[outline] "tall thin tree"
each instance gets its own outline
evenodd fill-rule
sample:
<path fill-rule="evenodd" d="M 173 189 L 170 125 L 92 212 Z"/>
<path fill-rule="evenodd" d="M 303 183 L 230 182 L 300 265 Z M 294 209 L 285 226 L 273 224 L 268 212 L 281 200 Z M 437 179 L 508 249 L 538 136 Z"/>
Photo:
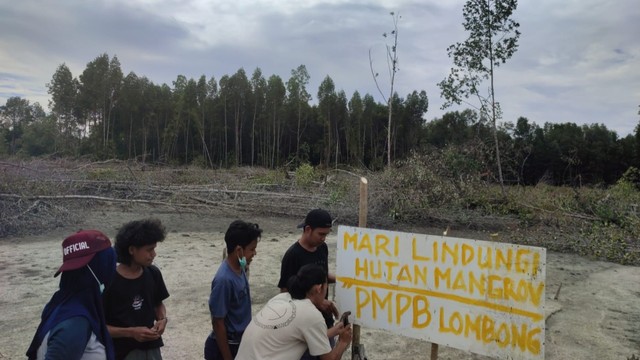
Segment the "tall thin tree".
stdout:
<path fill-rule="evenodd" d="M 386 53 L 388 68 L 390 85 L 388 97 L 383 93 L 378 82 L 378 73 L 374 71 L 371 49 L 369 52 L 370 69 L 377 88 L 384 100 L 387 104 L 388 110 L 387 139 L 387 165 L 390 166 L 392 157 L 391 152 L 392 147 L 391 143 L 392 131 L 393 98 L 396 72 L 398 72 L 398 56 L 397 52 L 398 38 L 398 21 L 402 17 L 394 12 L 389 12 L 393 20 L 393 29 L 390 34 L 392 40 L 391 44 L 386 44 Z M 387 33 L 383 33 L 383 37 L 386 39 L 388 35 Z"/>
<path fill-rule="evenodd" d="M 78 109 L 78 98 L 79 82 L 72 74 L 67 65 L 63 63 L 59 65 L 52 77 L 52 80 L 46 84 L 50 96 L 49 107 L 56 118 L 62 138 L 67 141 L 61 141 L 67 143 L 66 146 L 56 143 L 55 149 L 61 148 L 67 151 L 71 148 L 75 154 L 78 147 L 77 141 L 74 141 L 74 133 L 79 126 L 77 117 Z"/>
<path fill-rule="evenodd" d="M 311 96 L 306 89 L 306 85 L 308 85 L 310 77 L 308 73 L 305 65 L 300 65 L 297 69 L 291 70 L 291 77 L 286 84 L 289 94 L 290 103 L 296 108 L 297 116 L 296 143 L 296 159 L 300 162 L 300 141 L 302 134 L 301 127 L 301 123 L 303 106 L 308 106 L 308 102 L 311 100 Z"/>
<path fill-rule="evenodd" d="M 438 84 L 441 89 L 442 95 L 446 100 L 442 108 L 446 108 L 454 104 L 467 103 L 480 111 L 482 116 L 490 119 L 492 123 L 493 137 L 495 148 L 495 155 L 502 195 L 506 196 L 504 184 L 497 131 L 497 120 L 501 118 L 501 110 L 495 96 L 495 69 L 512 57 L 517 50 L 520 33 L 518 29 L 520 24 L 511 18 L 517 7 L 517 0 L 468 0 L 463 8 L 464 28 L 470 35 L 464 42 L 452 45 L 447 49 L 449 57 L 453 59 L 455 67 L 451 69 L 449 76 Z M 479 106 L 466 101 L 470 97 L 477 97 Z M 482 90 L 481 85 L 485 80 L 489 82 L 487 93 Z"/>

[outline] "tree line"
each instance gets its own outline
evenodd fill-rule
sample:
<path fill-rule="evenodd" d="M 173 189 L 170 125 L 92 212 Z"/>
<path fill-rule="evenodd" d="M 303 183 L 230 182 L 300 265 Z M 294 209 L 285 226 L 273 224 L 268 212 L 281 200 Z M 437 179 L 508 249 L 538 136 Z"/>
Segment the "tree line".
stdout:
<path fill-rule="evenodd" d="M 77 79 L 65 64 L 59 66 L 47 86 L 50 97 L 50 119 L 40 118 L 53 132 L 46 149 L 22 139 L 22 149 L 26 154 L 35 155 L 51 152 L 80 156 L 90 154 L 100 158 L 111 157 L 180 164 L 200 163 L 213 167 L 253 165 L 275 168 L 285 164 L 307 162 L 329 166 L 340 164 L 356 164 L 361 166 L 380 167 L 385 153 L 385 106 L 377 103 L 371 95 L 362 96 L 356 91 L 348 99 L 345 92 L 337 89 L 332 77 L 326 76 L 317 91 L 314 105 L 308 87 L 310 77 L 304 65 L 292 70 L 289 79 L 285 81 L 278 75 L 265 76 L 258 67 L 250 75 L 242 68 L 232 75 L 225 75 L 220 78 L 202 76 L 198 79 L 188 79 L 182 75 L 177 76 L 171 87 L 166 84 L 159 85 L 132 72 L 124 76 L 117 58 L 102 54 L 89 63 Z M 428 106 L 426 92 L 415 91 L 402 98 L 397 96 L 393 99 L 401 110 L 393 130 L 394 156 L 402 158 L 416 145 L 407 142 L 419 129 Z M 9 154 L 18 152 L 16 141 L 41 112 L 34 110 L 32 115 L 28 115 L 26 100 L 13 98 L 2 108 Z"/>
<path fill-rule="evenodd" d="M 391 102 L 379 103 L 369 94 L 362 95 L 356 90 L 349 98 L 327 75 L 313 96 L 308 88 L 310 76 L 304 64 L 292 70 L 286 82 L 278 75 L 265 76 L 258 67 L 249 76 L 243 68 L 231 75 L 194 79 L 179 74 L 171 86 L 155 84 L 147 78 L 131 72 L 124 77 L 118 58 L 102 54 L 89 63 L 77 78 L 64 63 L 59 66 L 47 86 L 50 99 L 48 113 L 37 103 L 18 97 L 9 98 L 0 109 L 0 154 L 30 156 L 50 155 L 79 157 L 88 156 L 97 159 L 113 158 L 181 165 L 188 164 L 218 168 L 236 166 L 295 167 L 303 163 L 327 167 L 352 166 L 376 170 L 383 169 L 387 155 L 398 161 L 417 153 L 440 151 L 451 163 L 452 171 L 494 180 L 497 172 L 493 159 L 496 149 L 492 144 L 494 133 L 492 121 L 476 110 L 448 112 L 440 118 L 425 121 L 429 103 L 426 92 L 414 90 L 403 98 L 394 92 Z M 515 122 L 503 122 L 497 132 L 506 182 L 522 184 L 534 184 L 542 180 L 555 184 L 613 184 L 630 166 L 639 166 L 640 135 L 638 131 L 623 138 L 601 124 L 579 126 L 573 123 L 537 125 L 522 117 Z M 388 149 L 388 106 L 393 106 L 394 114 Z"/>

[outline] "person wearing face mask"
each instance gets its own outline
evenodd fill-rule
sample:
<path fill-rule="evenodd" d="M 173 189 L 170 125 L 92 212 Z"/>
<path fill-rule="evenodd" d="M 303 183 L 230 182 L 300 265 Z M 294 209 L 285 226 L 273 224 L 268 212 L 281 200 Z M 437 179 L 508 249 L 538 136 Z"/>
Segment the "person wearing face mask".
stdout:
<path fill-rule="evenodd" d="M 240 220 L 236 220 L 231 223 L 225 234 L 225 240 L 227 251 L 227 256 L 220 265 L 212 281 L 209 302 L 212 326 L 212 331 L 206 339 L 204 349 L 204 359 L 209 360 L 231 360 L 235 358 L 244 331 L 251 320 L 251 299 L 246 272 L 246 268 L 251 262 L 256 253 L 257 244 L 262 232 L 258 225 Z"/>
<path fill-rule="evenodd" d="M 26 354 L 29 359 L 57 359 L 114 360 L 113 343 L 107 328 L 103 311 L 102 291 L 113 279 L 116 267 L 116 255 L 108 237 L 98 230 L 82 230 L 68 237 L 62 242 L 63 256 L 63 263 L 54 276 L 62 274 L 59 287 L 45 307 L 41 316 L 41 322 Z"/>
<path fill-rule="evenodd" d="M 162 337 L 168 321 L 164 301 L 169 295 L 160 270 L 152 264 L 156 255 L 157 243 L 165 240 L 166 230 L 158 219 L 146 219 L 129 222 L 121 227 L 116 237 L 115 248 L 119 262 L 115 278 L 111 285 L 106 288 L 104 295 L 104 305 L 106 322 L 115 346 L 116 360 L 158 360 L 162 359 L 160 348 L 164 345 Z"/>

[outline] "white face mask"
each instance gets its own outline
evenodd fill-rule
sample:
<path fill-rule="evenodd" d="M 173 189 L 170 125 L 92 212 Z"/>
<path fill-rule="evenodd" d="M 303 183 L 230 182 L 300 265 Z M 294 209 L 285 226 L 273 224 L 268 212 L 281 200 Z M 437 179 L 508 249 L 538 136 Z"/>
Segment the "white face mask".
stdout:
<path fill-rule="evenodd" d="M 97 282 L 98 282 L 99 286 L 99 290 L 101 294 L 102 294 L 105 288 L 105 285 L 99 281 L 99 280 L 88 264 L 87 266 L 88 268 L 94 277 Z"/>

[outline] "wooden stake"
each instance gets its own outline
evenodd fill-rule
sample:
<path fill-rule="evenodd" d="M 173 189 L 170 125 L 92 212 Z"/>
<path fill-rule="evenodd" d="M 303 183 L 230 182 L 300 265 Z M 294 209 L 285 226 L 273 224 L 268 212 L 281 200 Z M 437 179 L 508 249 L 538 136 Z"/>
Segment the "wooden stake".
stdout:
<path fill-rule="evenodd" d="M 360 186 L 359 209 L 359 227 L 366 227 L 367 220 L 368 204 L 368 182 L 366 178 L 362 177 L 360 179 Z"/>
<path fill-rule="evenodd" d="M 359 213 L 359 221 L 358 223 L 359 227 L 366 227 L 367 220 L 368 194 L 368 182 L 366 178 L 362 177 L 360 179 Z M 363 360 L 360 353 L 361 349 L 360 338 L 361 329 L 360 325 L 353 324 L 352 343 L 352 360 Z"/>
<path fill-rule="evenodd" d="M 438 344 L 434 343 L 432 343 L 431 346 L 431 360 L 437 360 L 438 356 Z"/>
<path fill-rule="evenodd" d="M 560 284 L 553 299 L 556 300 L 560 299 L 559 298 L 560 291 L 562 287 L 562 283 L 560 283 Z"/>

